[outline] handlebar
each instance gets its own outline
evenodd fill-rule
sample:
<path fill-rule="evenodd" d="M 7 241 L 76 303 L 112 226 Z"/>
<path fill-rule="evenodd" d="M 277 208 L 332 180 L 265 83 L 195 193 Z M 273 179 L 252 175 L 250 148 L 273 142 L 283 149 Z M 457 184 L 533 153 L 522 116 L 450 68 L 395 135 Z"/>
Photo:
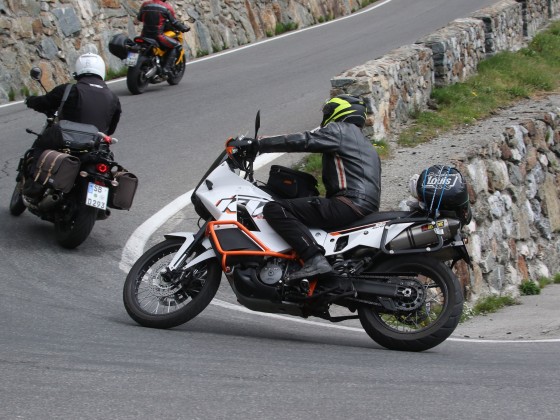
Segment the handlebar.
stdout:
<path fill-rule="evenodd" d="M 110 136 L 101 132 L 98 132 L 101 138 L 100 141 L 102 143 L 111 144 L 115 144 L 119 142 L 120 141 L 116 138 Z"/>

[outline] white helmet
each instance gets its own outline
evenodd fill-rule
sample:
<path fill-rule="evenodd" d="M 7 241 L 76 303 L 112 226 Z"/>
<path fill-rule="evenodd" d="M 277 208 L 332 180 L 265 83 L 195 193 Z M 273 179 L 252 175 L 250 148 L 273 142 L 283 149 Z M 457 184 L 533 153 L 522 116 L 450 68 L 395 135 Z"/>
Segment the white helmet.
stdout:
<path fill-rule="evenodd" d="M 91 53 L 87 53 L 82 55 L 76 60 L 75 67 L 75 77 L 85 74 L 92 74 L 100 76 L 104 81 L 106 73 L 106 69 L 105 64 L 103 60 L 99 55 Z"/>

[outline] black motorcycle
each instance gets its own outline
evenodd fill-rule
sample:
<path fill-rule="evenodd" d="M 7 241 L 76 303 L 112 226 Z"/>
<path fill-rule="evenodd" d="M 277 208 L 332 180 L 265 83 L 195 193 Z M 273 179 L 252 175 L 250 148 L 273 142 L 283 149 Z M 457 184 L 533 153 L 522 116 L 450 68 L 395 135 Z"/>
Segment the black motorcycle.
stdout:
<path fill-rule="evenodd" d="M 143 93 L 149 84 L 157 84 L 165 81 L 170 85 L 177 85 L 183 78 L 185 71 L 187 58 L 184 48 L 180 48 L 177 56 L 170 70 L 169 74 L 164 74 L 163 69 L 163 62 L 169 50 L 160 46 L 157 40 L 150 38 L 139 36 L 135 37 L 131 40 L 125 34 L 117 34 L 109 41 L 109 49 L 112 54 L 121 59 L 128 68 L 127 73 L 127 86 L 130 92 L 135 95 Z M 183 46 L 183 33 L 173 28 L 170 28 L 164 32 L 165 36 L 176 40 Z M 192 17 L 188 19 L 191 24 L 195 21 Z"/>
<path fill-rule="evenodd" d="M 136 176 L 126 170 L 115 161 L 110 146 L 118 140 L 98 131 L 91 141 L 78 143 L 66 142 L 63 148 L 56 150 L 44 150 L 38 158 L 33 148 L 26 151 L 18 164 L 16 182 L 9 206 L 10 213 L 15 216 L 19 216 L 26 210 L 46 221 L 54 223 L 56 240 L 62 247 L 72 249 L 84 242 L 91 232 L 96 221 L 106 219 L 110 214 L 110 208 L 127 209 L 131 207 L 138 180 Z M 29 129 L 25 131 L 40 137 L 57 122 L 57 111 L 52 115 L 47 115 L 47 121 L 41 132 L 37 133 Z M 33 68 L 30 74 L 45 89 L 41 83 L 41 69 Z"/>

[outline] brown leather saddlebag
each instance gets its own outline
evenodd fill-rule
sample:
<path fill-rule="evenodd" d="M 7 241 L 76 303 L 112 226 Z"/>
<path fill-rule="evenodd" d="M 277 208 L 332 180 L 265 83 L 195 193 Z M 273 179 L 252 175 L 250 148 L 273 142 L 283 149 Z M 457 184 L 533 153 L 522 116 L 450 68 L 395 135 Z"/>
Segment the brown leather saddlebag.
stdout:
<path fill-rule="evenodd" d="M 127 171 L 122 171 L 115 174 L 115 179 L 118 183 L 114 190 L 110 200 L 109 206 L 113 208 L 125 210 L 129 210 L 132 205 L 138 183 L 138 178 L 133 174 Z"/>
<path fill-rule="evenodd" d="M 34 181 L 44 186 L 67 193 L 72 189 L 80 168 L 80 160 L 76 157 L 53 150 L 45 150 L 41 155 L 38 162 Z"/>

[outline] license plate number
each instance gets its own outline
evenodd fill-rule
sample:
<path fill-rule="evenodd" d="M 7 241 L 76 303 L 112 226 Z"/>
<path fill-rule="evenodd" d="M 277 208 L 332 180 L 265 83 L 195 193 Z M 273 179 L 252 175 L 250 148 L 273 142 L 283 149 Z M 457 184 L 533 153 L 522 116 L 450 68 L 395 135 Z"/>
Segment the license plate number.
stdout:
<path fill-rule="evenodd" d="M 107 207 L 108 196 L 109 192 L 109 188 L 89 182 L 85 204 L 92 207 L 105 210 Z"/>
<path fill-rule="evenodd" d="M 125 60 L 125 64 L 130 67 L 135 66 L 138 60 L 139 54 L 135 52 L 128 52 L 128 55 L 126 59 Z"/>

